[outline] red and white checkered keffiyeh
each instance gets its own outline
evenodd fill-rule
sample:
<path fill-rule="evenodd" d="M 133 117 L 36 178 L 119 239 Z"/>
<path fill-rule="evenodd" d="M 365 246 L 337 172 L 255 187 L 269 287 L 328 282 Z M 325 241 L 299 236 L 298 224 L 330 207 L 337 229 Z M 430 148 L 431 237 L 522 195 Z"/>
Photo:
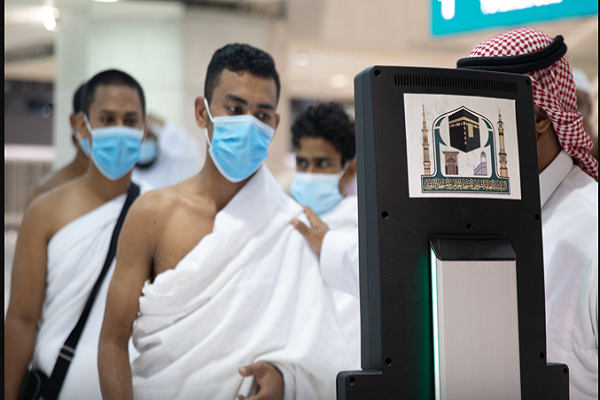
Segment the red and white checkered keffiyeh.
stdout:
<path fill-rule="evenodd" d="M 563 57 L 550 66 L 527 74 L 532 80 L 533 97 L 534 103 L 546 111 L 551 120 L 559 141 L 563 149 L 576 160 L 577 164 L 589 175 L 598 181 L 598 161 L 588 153 L 593 146 L 590 136 L 584 131 L 582 114 L 577 111 L 576 91 L 572 73 L 569 64 Z M 531 28 L 518 28 L 500 34 L 482 43 L 473 50 L 468 57 L 494 57 L 513 56 L 530 53 L 541 50 L 552 43 L 553 39 L 542 32 Z"/>

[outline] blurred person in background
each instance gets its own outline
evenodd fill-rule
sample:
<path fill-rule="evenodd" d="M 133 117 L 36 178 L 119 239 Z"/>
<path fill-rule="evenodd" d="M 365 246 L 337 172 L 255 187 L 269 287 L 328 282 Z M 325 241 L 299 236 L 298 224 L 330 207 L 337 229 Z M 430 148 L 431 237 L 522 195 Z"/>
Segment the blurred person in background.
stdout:
<path fill-rule="evenodd" d="M 598 161 L 588 153 L 593 143 L 583 127 L 583 117 L 577 110 L 576 92 L 570 67 L 564 56 L 567 50 L 561 35 L 553 39 L 542 32 L 529 28 L 519 28 L 502 33 L 482 43 L 473 50 L 469 57 L 457 61 L 457 67 L 474 69 L 526 74 L 531 78 L 533 92 L 535 127 L 540 185 L 546 309 L 547 362 L 566 363 L 569 367 L 570 395 L 571 400 L 598 399 L 598 168 Z"/>
<path fill-rule="evenodd" d="M 355 352 L 355 367 L 360 368 L 360 323 L 358 267 L 358 223 L 357 200 L 356 195 L 346 196 L 347 191 L 356 176 L 356 150 L 354 125 L 341 104 L 330 103 L 313 105 L 297 117 L 292 127 L 292 140 L 296 153 L 296 175 L 289 191 L 299 204 L 303 205 L 310 224 L 305 224 L 297 218 L 292 219 L 291 223 L 306 239 L 318 256 L 323 280 L 332 290 L 337 310 L 341 316 L 347 338 Z"/>
<path fill-rule="evenodd" d="M 590 136 L 594 145 L 590 153 L 594 158 L 598 159 L 598 127 L 594 125 L 591 119 L 592 113 L 591 84 L 585 72 L 580 69 L 573 68 L 573 77 L 576 88 L 577 102 L 577 109 L 583 116 L 583 125 L 584 129 Z"/>
<path fill-rule="evenodd" d="M 296 218 L 292 220 L 292 224 L 307 240 L 319 257 L 324 280 L 330 286 L 341 290 L 358 298 L 358 220 L 356 195 L 345 197 L 348 188 L 356 175 L 355 142 L 354 124 L 350 121 L 341 104 L 330 103 L 313 105 L 297 117 L 292 127 L 292 140 L 296 153 L 296 174 L 290 189 L 291 194 L 304 208 L 311 225 L 310 227 Z"/>
<path fill-rule="evenodd" d="M 77 115 L 81 110 L 81 103 L 82 95 L 84 90 L 85 84 L 81 84 L 74 94 L 72 102 L 72 112 L 69 117 L 71 128 L 71 136 L 72 142 L 76 149 L 76 154 L 74 159 L 66 166 L 56 171 L 50 173 L 44 177 L 29 196 L 26 204 L 26 208 L 37 198 L 42 194 L 64 183 L 82 175 L 87 171 L 89 164 L 89 140 L 83 140 L 76 127 Z"/>
<path fill-rule="evenodd" d="M 145 103 L 143 90 L 134 78 L 118 70 L 106 70 L 89 79 L 82 94 L 81 111 L 77 116 L 75 128 L 82 141 L 90 143 L 90 163 L 86 172 L 34 200 L 26 212 L 19 233 L 13 265 L 10 300 L 5 322 L 5 400 L 15 400 L 25 377 L 31 377 L 27 366 L 46 377 L 41 395 L 46 398 L 77 399 L 101 399 L 97 365 L 98 340 L 104 312 L 107 289 L 114 267 L 114 257 L 107 256 L 113 237 L 117 221 L 141 188 L 131 183 L 131 172 L 139 157 L 141 143 L 145 135 Z M 97 293 L 87 321 L 77 344 L 63 345 L 74 330 L 104 266 L 110 266 Z M 61 371 L 64 379 L 61 391 L 59 381 Z"/>
<path fill-rule="evenodd" d="M 145 181 L 152 187 L 156 189 L 177 184 L 193 176 L 199 172 L 201 165 L 201 157 L 198 142 L 188 134 L 183 128 L 162 119 L 150 113 L 148 117 L 148 136 L 142 144 L 140 158 L 132 174 L 132 181 L 137 182 Z"/>

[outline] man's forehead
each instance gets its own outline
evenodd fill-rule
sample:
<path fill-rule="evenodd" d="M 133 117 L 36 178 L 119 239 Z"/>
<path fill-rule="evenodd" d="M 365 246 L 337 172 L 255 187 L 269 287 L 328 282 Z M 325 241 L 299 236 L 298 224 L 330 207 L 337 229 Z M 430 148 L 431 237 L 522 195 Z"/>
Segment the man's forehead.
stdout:
<path fill-rule="evenodd" d="M 338 155 L 341 157 L 341 152 L 336 149 L 334 144 L 328 140 L 322 137 L 302 137 L 299 141 L 299 147 L 297 151 L 299 155 L 303 155 L 309 157 L 334 157 Z"/>
<path fill-rule="evenodd" d="M 95 109 L 95 111 L 122 111 L 128 113 L 137 112 L 142 113 L 142 103 L 138 91 L 134 88 L 124 85 L 100 85 L 96 88 L 92 102 L 90 104 L 90 110 Z"/>
<path fill-rule="evenodd" d="M 218 97 L 233 96 L 248 101 L 247 97 L 255 97 L 264 101 L 268 100 L 273 106 L 277 106 L 277 87 L 273 77 L 265 77 L 254 75 L 248 71 L 232 71 L 224 68 L 220 73 L 216 84 L 213 91 L 213 98 Z"/>

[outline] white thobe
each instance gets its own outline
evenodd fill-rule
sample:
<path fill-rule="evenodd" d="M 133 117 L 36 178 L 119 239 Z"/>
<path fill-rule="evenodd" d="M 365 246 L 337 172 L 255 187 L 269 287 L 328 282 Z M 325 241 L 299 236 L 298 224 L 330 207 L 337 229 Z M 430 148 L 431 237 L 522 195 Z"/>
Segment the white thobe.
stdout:
<path fill-rule="evenodd" d="M 570 372 L 570 400 L 596 399 L 598 395 L 598 297 L 597 291 L 598 257 L 598 183 L 574 164 L 570 156 L 563 150 L 540 175 L 546 308 L 547 361 L 567 364 Z"/>

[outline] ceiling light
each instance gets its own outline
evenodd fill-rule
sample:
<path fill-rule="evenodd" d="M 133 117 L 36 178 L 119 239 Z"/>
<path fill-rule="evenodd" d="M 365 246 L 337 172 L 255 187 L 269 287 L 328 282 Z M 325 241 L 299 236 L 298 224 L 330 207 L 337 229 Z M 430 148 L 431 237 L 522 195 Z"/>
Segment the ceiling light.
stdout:
<path fill-rule="evenodd" d="M 349 86 L 351 82 L 350 77 L 349 75 L 345 74 L 336 74 L 331 76 L 330 81 L 330 86 L 333 88 L 343 88 Z"/>
<path fill-rule="evenodd" d="M 300 53 L 296 55 L 296 63 L 301 66 L 304 66 L 308 64 L 310 59 L 309 55 L 306 53 Z"/>
<path fill-rule="evenodd" d="M 58 10 L 52 7 L 44 7 L 42 15 L 43 24 L 48 31 L 56 31 L 58 26 L 57 23 L 58 14 Z"/>

